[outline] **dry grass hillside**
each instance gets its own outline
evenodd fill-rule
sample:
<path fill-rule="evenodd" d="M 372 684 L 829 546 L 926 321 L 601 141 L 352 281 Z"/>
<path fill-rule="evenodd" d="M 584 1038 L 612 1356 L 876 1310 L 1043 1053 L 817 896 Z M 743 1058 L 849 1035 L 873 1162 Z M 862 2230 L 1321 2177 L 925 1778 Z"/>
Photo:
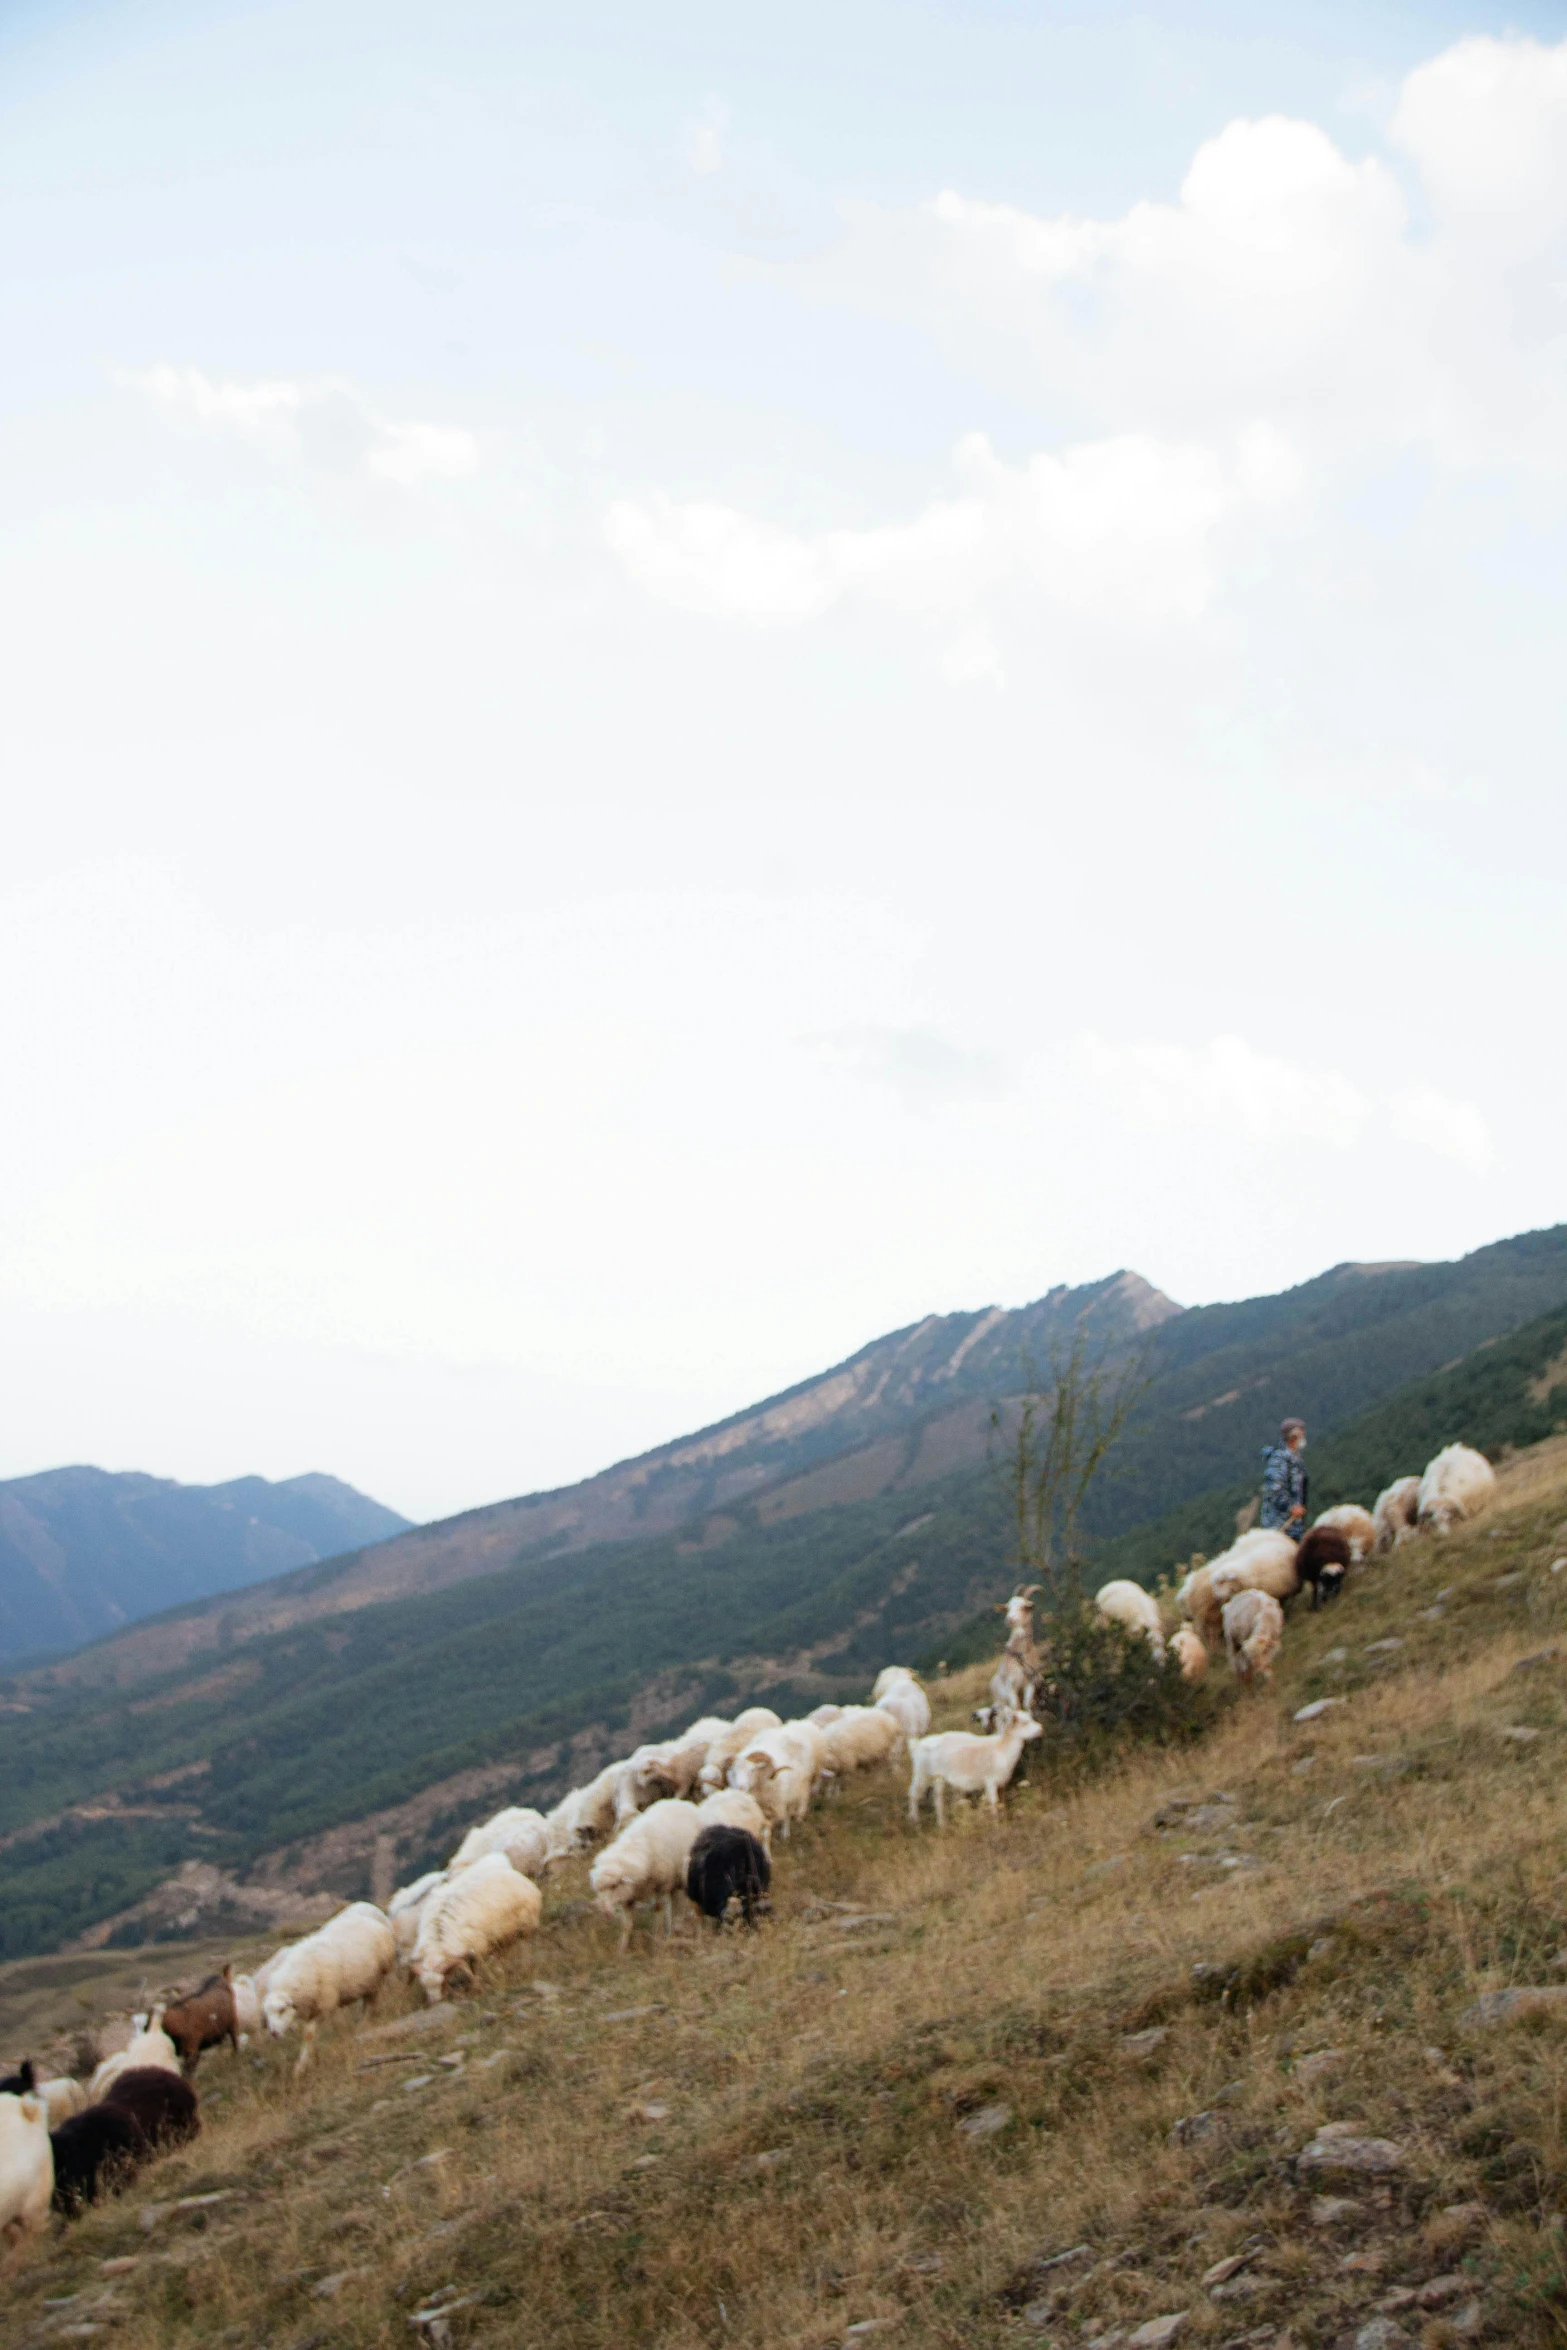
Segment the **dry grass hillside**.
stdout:
<path fill-rule="evenodd" d="M 1567 2326 L 1567 1574 L 1567 1440 L 1512 1462 L 1496 1509 L 1445 1544 L 1426 1539 L 1358 1573 L 1334 1608 L 1293 1614 L 1274 1690 L 1230 1705 L 1195 1753 L 1138 1752 L 1086 1789 L 1018 1788 L 1001 1826 L 907 1827 L 900 1784 L 862 1780 L 778 1851 L 774 1919 L 754 1936 L 639 1932 L 629 1960 L 584 1903 L 585 1871 L 550 1879 L 543 1932 L 467 1999 L 427 2015 L 400 1989 L 365 2031 L 340 2021 L 296 2083 L 290 2047 L 203 2060 L 204 2134 L 108 2205 L 24 2249 L 5 2289 L 11 2342 L 112 2339 L 118 2350 L 474 2343 L 596 2350 L 642 2343 L 806 2350 L 878 2336 L 901 2346 L 1248 2344 L 1559 2342 Z M 941 1719 L 961 1720 L 983 1673 L 943 1685 Z M 1321 1696 L 1343 1700 L 1303 1725 L 1293 1713 Z M 1497 2015 L 1519 1988 L 1555 1994 Z"/>

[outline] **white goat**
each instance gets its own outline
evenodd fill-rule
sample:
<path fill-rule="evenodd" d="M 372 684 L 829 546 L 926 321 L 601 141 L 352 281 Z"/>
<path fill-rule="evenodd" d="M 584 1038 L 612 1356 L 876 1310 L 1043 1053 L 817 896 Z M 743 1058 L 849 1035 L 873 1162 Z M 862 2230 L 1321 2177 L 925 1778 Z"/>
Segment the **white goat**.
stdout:
<path fill-rule="evenodd" d="M 50 2130 L 56 2129 L 66 2120 L 85 2109 L 91 2100 L 88 2084 L 69 2075 L 60 2075 L 38 2084 L 35 2093 L 45 2104 Z"/>
<path fill-rule="evenodd" d="M 281 2039 L 298 2023 L 304 2026 L 304 2043 L 296 2070 L 302 2070 L 310 2056 L 320 2021 L 344 2006 L 360 2002 L 370 2006 L 396 1959 L 394 1930 L 382 1911 L 370 1903 L 358 1902 L 346 1907 L 319 1929 L 281 1951 L 271 1963 L 270 1978 L 263 2001 L 263 2019 L 270 2034 Z"/>
<path fill-rule="evenodd" d="M 1419 1485 L 1418 1526 L 1444 1536 L 1456 1522 L 1472 1517 L 1493 1500 L 1497 1489 L 1496 1474 L 1483 1454 L 1458 1442 L 1444 1447 L 1427 1466 Z"/>
<path fill-rule="evenodd" d="M 537 1886 L 513 1867 L 502 1851 L 490 1853 L 425 1897 L 411 1967 L 432 2006 L 443 2000 L 448 1979 L 459 1966 L 475 1966 L 478 1962 L 537 1930 L 542 1911 L 542 1897 Z"/>
<path fill-rule="evenodd" d="M 608 1918 L 619 1920 L 621 1952 L 630 1945 L 633 1906 L 645 1902 L 662 1902 L 667 1936 L 672 1933 L 672 1904 L 674 1893 L 683 1893 L 691 1849 L 704 1823 L 702 1806 L 664 1798 L 633 1819 L 596 1859 L 590 1872 L 590 1884 L 600 1911 Z"/>
<path fill-rule="evenodd" d="M 1379 1494 L 1372 1512 L 1375 1535 L 1373 1547 L 1376 1555 L 1386 1555 L 1415 1533 L 1418 1519 L 1421 1478 L 1411 1475 L 1398 1479 Z"/>
<path fill-rule="evenodd" d="M 961 1731 L 925 1736 L 913 1745 L 909 1803 L 909 1818 L 917 1823 L 926 1789 L 932 1790 L 938 1825 L 945 1826 L 945 1791 L 961 1795 L 982 1795 L 993 1817 L 999 1812 L 999 1790 L 1010 1783 L 1025 1743 L 1041 1736 L 1041 1725 L 1029 1715 L 1015 1714 L 992 1736 L 981 1736 Z"/>
<path fill-rule="evenodd" d="M 1350 1546 L 1352 1563 L 1358 1563 L 1370 1556 L 1376 1540 L 1376 1528 L 1372 1513 L 1359 1504 L 1339 1504 L 1321 1513 L 1315 1522 L 1317 1526 L 1334 1528 L 1344 1535 Z"/>
<path fill-rule="evenodd" d="M 1222 1615 L 1225 1646 L 1233 1670 L 1241 1683 L 1271 1679 L 1272 1666 L 1283 1640 L 1284 1618 L 1280 1602 L 1267 1592 L 1254 1587 L 1241 1590 L 1225 1604 Z"/>
<path fill-rule="evenodd" d="M 47 2111 L 41 2097 L 33 2093 L 0 2092 L 0 2243 L 15 2244 L 27 2233 L 43 2228 L 47 2222 L 54 2188 L 54 2166 Z"/>
<path fill-rule="evenodd" d="M 825 1733 L 801 1720 L 758 1732 L 730 1766 L 730 1785 L 752 1795 L 788 1841 L 793 1822 L 806 1816 L 823 1764 Z"/>
<path fill-rule="evenodd" d="M 1111 1580 L 1099 1589 L 1094 1596 L 1094 1607 L 1105 1620 L 1121 1624 L 1128 1632 L 1145 1636 L 1156 1659 L 1162 1663 L 1166 1652 L 1165 1634 L 1157 1602 L 1148 1591 L 1130 1579 Z"/>

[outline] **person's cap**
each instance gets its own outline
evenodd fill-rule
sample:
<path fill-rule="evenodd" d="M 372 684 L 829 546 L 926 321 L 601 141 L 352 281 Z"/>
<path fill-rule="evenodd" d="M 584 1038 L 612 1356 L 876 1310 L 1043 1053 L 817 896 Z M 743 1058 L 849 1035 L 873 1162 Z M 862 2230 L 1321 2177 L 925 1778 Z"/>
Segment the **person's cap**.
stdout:
<path fill-rule="evenodd" d="M 1281 1425 L 1281 1437 L 1286 1443 L 1292 1434 L 1298 1433 L 1304 1436 L 1306 1432 L 1304 1422 L 1298 1418 L 1286 1418 Z"/>

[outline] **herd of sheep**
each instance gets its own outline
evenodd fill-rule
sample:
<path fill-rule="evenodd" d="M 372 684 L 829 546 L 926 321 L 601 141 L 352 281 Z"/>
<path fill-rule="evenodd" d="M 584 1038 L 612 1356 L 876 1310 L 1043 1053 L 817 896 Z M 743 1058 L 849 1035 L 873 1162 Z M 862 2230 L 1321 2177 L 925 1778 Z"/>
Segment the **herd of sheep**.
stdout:
<path fill-rule="evenodd" d="M 595 1850 L 589 1879 L 598 1909 L 617 1924 L 624 1951 L 638 1905 L 662 1907 L 667 1933 L 677 1892 L 718 1925 L 734 1902 L 748 1925 L 768 1896 L 774 1835 L 784 1840 L 818 1797 L 853 1773 L 909 1755 L 909 1817 L 917 1821 L 928 1793 L 943 1826 L 947 1795 L 980 1796 L 993 1814 L 1027 1744 L 1042 1734 L 1035 1708 L 1042 1669 L 1028 1589 L 1007 1602 L 1008 1637 L 979 1730 L 930 1734 L 930 1703 L 912 1670 L 890 1666 L 877 1678 L 869 1705 L 824 1705 L 790 1723 L 766 1707 L 699 1719 L 676 1738 L 641 1746 L 565 1796 L 549 1813 L 513 1806 L 469 1830 L 446 1865 L 394 1893 L 384 1908 L 358 1900 L 245 1976 L 226 1968 L 186 1999 L 136 2020 L 129 2043 L 102 2061 L 86 2082 L 66 2076 L 38 2083 L 31 2063 L 0 2082 L 0 2239 L 9 2242 L 44 2224 L 50 2210 L 77 2211 L 160 2149 L 191 2137 L 201 2126 L 191 2078 L 202 2050 L 264 2029 L 279 2039 L 299 2030 L 303 2068 L 321 2021 L 347 2006 L 370 2003 L 401 1964 L 437 2004 L 453 1978 L 537 1931 L 543 1905 L 538 1881 L 565 1856 Z M 1491 1498 L 1495 1475 L 1479 1453 L 1451 1444 L 1424 1471 L 1388 1487 L 1370 1511 L 1348 1504 L 1325 1512 L 1302 1538 L 1255 1530 L 1188 1574 L 1176 1597 L 1184 1620 L 1168 1633 L 1155 1596 L 1127 1580 L 1108 1583 L 1095 1606 L 1195 1680 L 1221 1642 L 1240 1680 L 1267 1679 L 1284 1633 L 1283 1602 L 1310 1583 L 1313 1604 L 1335 1592 L 1354 1560 L 1391 1549 L 1419 1527 L 1443 1532 Z"/>
<path fill-rule="evenodd" d="M 1147 1638 L 1159 1659 L 1172 1652 L 1184 1678 L 1194 1680 L 1205 1672 L 1211 1651 L 1222 1646 L 1239 1680 L 1268 1679 L 1282 1642 L 1285 1622 L 1283 1604 L 1309 1585 L 1313 1607 L 1338 1593 L 1349 1566 L 1370 1555 L 1385 1555 L 1420 1529 L 1445 1535 L 1454 1524 L 1485 1506 L 1496 1490 L 1495 1472 L 1482 1454 L 1457 1442 L 1439 1452 L 1420 1476 L 1405 1476 L 1383 1490 L 1371 1511 L 1358 1504 L 1341 1504 L 1324 1512 L 1300 1539 L 1273 1529 L 1242 1533 L 1228 1551 L 1188 1572 L 1175 1597 L 1184 1621 L 1169 1635 L 1154 1595 L 1131 1581 L 1113 1580 L 1095 1595 L 1100 1614 Z M 1004 1703 L 1004 1661 L 992 1691 Z M 1016 1627 L 1008 1650 L 1020 1645 Z"/>

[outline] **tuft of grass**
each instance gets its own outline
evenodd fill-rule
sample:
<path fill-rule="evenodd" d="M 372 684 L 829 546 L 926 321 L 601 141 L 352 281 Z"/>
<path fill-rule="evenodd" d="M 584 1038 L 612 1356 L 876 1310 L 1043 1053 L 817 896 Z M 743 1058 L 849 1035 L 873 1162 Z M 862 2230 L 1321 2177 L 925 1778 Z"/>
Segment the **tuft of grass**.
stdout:
<path fill-rule="evenodd" d="M 1274 1690 L 1220 1708 L 1200 1745 L 1130 1747 L 1093 1778 L 1034 1765 L 997 1827 L 968 1813 L 944 1834 L 907 1824 L 901 1773 L 855 1780 L 776 1851 L 774 1919 L 756 1935 L 639 1931 L 626 1961 L 587 1901 L 584 1866 L 549 1879 L 544 1929 L 425 2031 L 365 2038 L 352 2018 L 322 2031 L 316 2065 L 296 2080 L 290 2047 L 203 2060 L 204 2133 L 83 2220 L 24 2247 L 6 2286 L 10 2339 L 43 2345 L 70 2323 L 112 2323 L 121 2350 L 386 2345 L 429 2338 L 410 2318 L 449 2301 L 451 2342 L 595 2350 L 639 2343 L 819 2350 L 880 2319 L 910 2348 L 1086 2342 L 1176 2309 L 1214 2350 L 1275 2325 L 1317 2350 L 1387 2311 L 1411 2340 L 1557 2342 L 1567 2330 L 1567 2028 L 1547 2014 L 1492 2028 L 1468 2019 L 1482 1990 L 1567 1981 L 1567 1577 L 1548 1570 L 1567 1547 L 1567 1442 L 1511 1463 L 1497 1508 L 1472 1528 L 1359 1570 L 1333 1607 L 1293 1610 Z M 1315 2181 L 1298 2158 L 1327 2122 L 1398 2147 L 1386 2177 Z M 983 1663 L 936 1685 L 938 1727 L 960 1724 L 989 1677 Z M 385 1993 L 376 2024 L 417 2013 L 410 1991 Z M 1305 1725 L 1293 1713 L 1324 1693 L 1344 1700 Z M 1427 2311 L 1418 2293 L 1452 2275 L 1454 2296 Z M 1349 2208 L 1318 2225 L 1327 2192 Z"/>

